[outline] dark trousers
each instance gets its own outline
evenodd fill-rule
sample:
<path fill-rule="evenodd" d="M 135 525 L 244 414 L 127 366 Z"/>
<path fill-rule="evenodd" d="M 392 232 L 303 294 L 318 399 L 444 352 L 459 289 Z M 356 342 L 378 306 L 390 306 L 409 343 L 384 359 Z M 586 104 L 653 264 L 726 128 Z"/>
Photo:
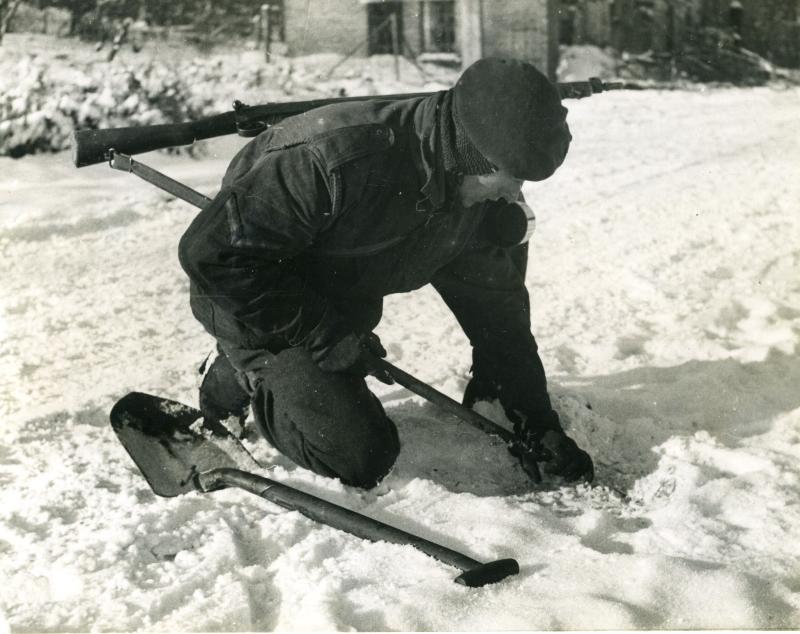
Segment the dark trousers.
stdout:
<path fill-rule="evenodd" d="M 233 415 L 243 415 L 249 402 L 256 425 L 263 437 L 282 453 L 299 465 L 324 476 L 340 478 L 345 484 L 366 488 L 376 485 L 390 470 L 399 452 L 399 441 L 396 426 L 386 415 L 380 402 L 369 390 L 362 375 L 343 373 L 327 373 L 320 370 L 305 350 L 291 348 L 275 354 L 262 350 L 246 350 L 230 347 L 221 348 L 220 353 L 206 373 L 200 392 L 200 405 L 205 415 L 221 419 Z"/>

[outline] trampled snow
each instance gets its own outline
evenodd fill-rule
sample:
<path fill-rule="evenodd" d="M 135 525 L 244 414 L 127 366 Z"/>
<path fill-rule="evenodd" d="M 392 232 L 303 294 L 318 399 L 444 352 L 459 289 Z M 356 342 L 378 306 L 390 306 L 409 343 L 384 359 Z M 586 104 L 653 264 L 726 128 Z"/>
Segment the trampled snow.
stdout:
<path fill-rule="evenodd" d="M 396 386 L 370 383 L 399 427 L 403 449 L 395 469 L 374 491 L 362 492 L 298 469 L 249 431 L 244 443 L 265 467 L 261 473 L 486 561 L 514 556 L 522 572 L 496 585 L 471 590 L 451 582 L 459 572 L 409 547 L 362 541 L 236 489 L 169 499 L 155 497 L 115 437 L 106 418 L 113 402 L 128 391 L 140 389 L 196 404 L 197 367 L 213 344 L 188 311 L 188 285 L 176 259 L 177 242 L 195 210 L 105 166 L 72 169 L 68 154 L 0 160 L 2 436 L 0 440 L 0 631 L 434 630 L 712 628 L 800 628 L 800 364 L 796 355 L 800 338 L 800 89 L 717 89 L 612 93 L 569 104 L 574 142 L 565 165 L 552 179 L 523 188 L 538 220 L 528 272 L 533 324 L 557 409 L 570 434 L 596 458 L 597 477 L 594 485 L 533 487 L 500 443 Z M 468 343 L 436 293 L 429 288 L 388 298 L 379 332 L 393 362 L 455 398 L 460 398 L 470 366 Z M 141 159 L 210 194 L 239 141 L 226 139 L 202 160 L 155 154 Z M 481 411 L 498 418 L 498 407 L 481 403 Z"/>

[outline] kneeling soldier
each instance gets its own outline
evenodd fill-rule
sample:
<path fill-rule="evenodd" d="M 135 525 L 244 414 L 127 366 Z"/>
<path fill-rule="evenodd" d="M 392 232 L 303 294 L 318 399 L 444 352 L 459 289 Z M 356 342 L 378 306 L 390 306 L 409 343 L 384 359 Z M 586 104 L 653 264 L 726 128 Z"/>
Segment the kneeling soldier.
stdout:
<path fill-rule="evenodd" d="M 370 359 L 385 354 L 373 330 L 379 324 L 385 295 L 413 291 L 431 282 L 451 310 L 473 346 L 473 377 L 465 390 L 465 404 L 497 397 L 522 440 L 541 447 L 546 471 L 569 479 L 592 478 L 592 459 L 564 434 L 548 395 L 545 374 L 530 327 L 529 300 L 525 284 L 527 245 L 499 245 L 487 228 L 498 202 L 519 200 L 523 182 L 547 179 L 563 163 L 571 138 L 557 88 L 532 66 L 515 60 L 483 59 L 468 67 L 452 89 L 421 98 L 353 102 L 322 107 L 282 121 L 253 139 L 233 159 L 214 202 L 199 214 L 180 241 L 180 262 L 190 278 L 192 313 L 217 340 L 219 354 L 206 371 L 199 403 L 206 417 L 244 416 L 248 403 L 262 436 L 297 464 L 355 486 L 371 488 L 389 471 L 399 451 L 398 431 L 366 384 L 365 375 L 376 373 Z"/>

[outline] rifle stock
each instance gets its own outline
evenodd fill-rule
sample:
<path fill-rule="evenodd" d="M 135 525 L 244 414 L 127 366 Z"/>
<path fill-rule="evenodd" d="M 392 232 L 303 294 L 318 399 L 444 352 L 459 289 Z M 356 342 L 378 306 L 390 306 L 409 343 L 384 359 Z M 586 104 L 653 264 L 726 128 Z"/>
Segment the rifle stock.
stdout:
<path fill-rule="evenodd" d="M 428 96 L 435 93 L 418 93 L 332 98 L 248 106 L 235 102 L 233 111 L 185 123 L 125 127 L 96 130 L 75 130 L 72 135 L 72 156 L 75 167 L 82 167 L 110 160 L 112 148 L 115 152 L 129 155 L 138 154 L 164 148 L 190 144 L 196 141 L 236 133 L 245 136 L 255 136 L 261 131 L 285 118 L 303 113 L 318 107 L 338 103 L 368 100 L 408 99 Z M 596 93 L 623 88 L 622 83 L 605 83 L 595 77 L 587 81 L 559 83 L 557 85 L 562 98 L 583 98 Z"/>

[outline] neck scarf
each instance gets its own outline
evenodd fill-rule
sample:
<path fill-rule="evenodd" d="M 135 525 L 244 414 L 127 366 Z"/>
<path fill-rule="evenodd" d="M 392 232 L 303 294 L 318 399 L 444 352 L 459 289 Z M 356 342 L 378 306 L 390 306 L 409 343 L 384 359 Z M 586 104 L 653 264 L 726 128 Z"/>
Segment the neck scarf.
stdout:
<path fill-rule="evenodd" d="M 452 105 L 452 91 L 447 91 L 441 105 L 439 115 L 439 125 L 445 171 L 452 173 L 466 175 L 488 174 L 497 170 L 473 145 L 462 125 L 454 116 Z"/>

